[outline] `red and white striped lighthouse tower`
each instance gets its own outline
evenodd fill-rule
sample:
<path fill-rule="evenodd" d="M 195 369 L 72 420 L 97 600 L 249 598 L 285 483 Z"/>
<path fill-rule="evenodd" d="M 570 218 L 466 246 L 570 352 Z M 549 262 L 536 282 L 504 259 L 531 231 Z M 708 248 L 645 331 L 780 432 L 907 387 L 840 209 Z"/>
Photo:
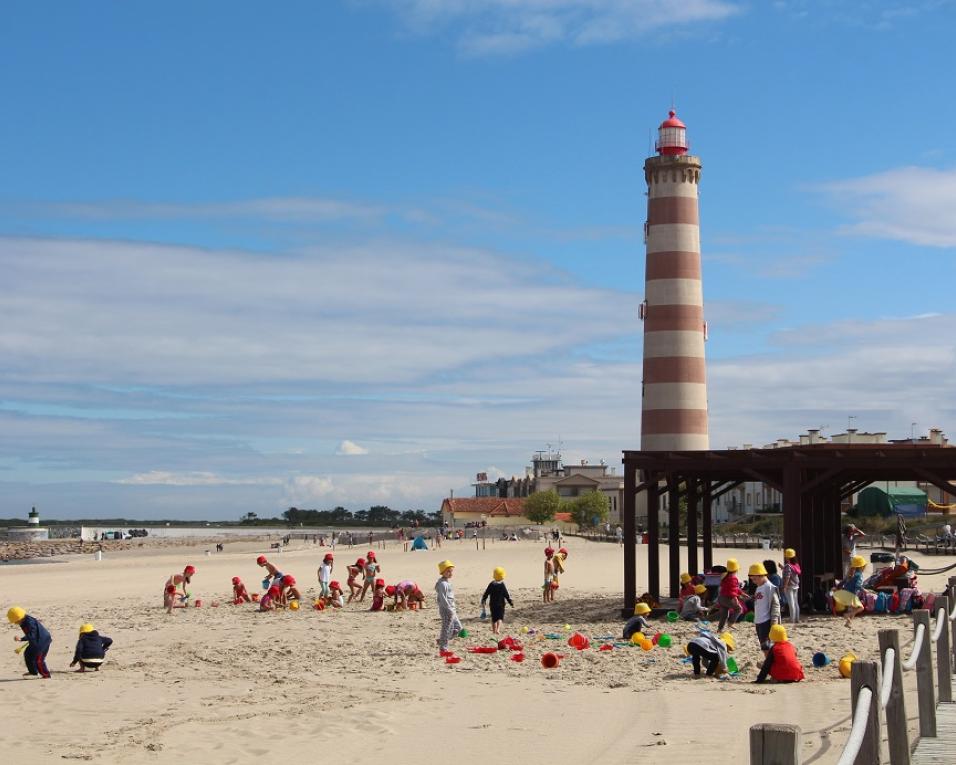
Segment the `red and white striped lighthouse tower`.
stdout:
<path fill-rule="evenodd" d="M 698 188 L 701 166 L 700 158 L 688 154 L 685 126 L 671 110 L 669 118 L 660 125 L 656 156 L 647 158 L 644 167 L 648 189 L 645 299 L 641 310 L 644 326 L 641 450 L 703 450 L 709 448 L 704 342 L 706 330 L 703 315 L 698 203 Z"/>

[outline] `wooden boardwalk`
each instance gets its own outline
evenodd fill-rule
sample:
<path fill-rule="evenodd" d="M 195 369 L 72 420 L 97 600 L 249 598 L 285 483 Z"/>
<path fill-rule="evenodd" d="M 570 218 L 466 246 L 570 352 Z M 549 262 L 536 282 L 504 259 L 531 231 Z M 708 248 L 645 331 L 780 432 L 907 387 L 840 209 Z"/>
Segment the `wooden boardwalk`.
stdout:
<path fill-rule="evenodd" d="M 911 760 L 912 765 L 953 765 L 956 761 L 956 703 L 939 703 L 936 710 L 937 730 L 937 737 L 920 739 Z"/>

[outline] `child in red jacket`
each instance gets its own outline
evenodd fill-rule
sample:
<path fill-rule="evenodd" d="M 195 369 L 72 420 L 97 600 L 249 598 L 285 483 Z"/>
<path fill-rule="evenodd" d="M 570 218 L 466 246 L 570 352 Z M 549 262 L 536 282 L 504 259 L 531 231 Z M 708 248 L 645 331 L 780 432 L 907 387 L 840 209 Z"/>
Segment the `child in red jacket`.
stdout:
<path fill-rule="evenodd" d="M 774 682 L 785 683 L 797 682 L 804 679 L 804 673 L 793 644 L 788 641 L 787 633 L 785 627 L 780 624 L 775 624 L 770 629 L 770 635 L 771 647 L 766 656 L 755 683 L 762 683 L 766 681 L 768 674 Z"/>
<path fill-rule="evenodd" d="M 735 559 L 729 559 L 726 566 L 727 570 L 720 582 L 718 594 L 719 619 L 718 632 L 723 632 L 725 625 L 730 629 L 742 613 L 742 609 L 739 600 L 742 594 L 740 584 L 736 574 L 739 570 L 739 562 Z"/>

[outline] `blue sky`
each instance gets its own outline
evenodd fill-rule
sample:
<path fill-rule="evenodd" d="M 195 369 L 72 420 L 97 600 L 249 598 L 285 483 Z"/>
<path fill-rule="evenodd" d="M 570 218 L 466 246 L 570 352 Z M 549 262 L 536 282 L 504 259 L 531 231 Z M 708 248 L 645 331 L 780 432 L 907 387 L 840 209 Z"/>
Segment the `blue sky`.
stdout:
<path fill-rule="evenodd" d="M 954 277 L 956 231 L 956 137 L 951 34 L 956 18 L 954 2 L 752 2 L 717 0 L 326 0 L 282 3 L 59 4 L 8 8 L 0 34 L 0 269 L 0 516 L 22 515 L 34 504 L 49 516 L 235 518 L 249 510 L 268 516 L 290 506 L 436 508 L 451 488 L 461 496 L 476 472 L 520 474 L 533 451 L 561 441 L 566 458 L 619 463 L 621 451 L 639 445 L 644 195 L 642 165 L 652 134 L 674 101 L 702 164 L 701 215 L 712 446 L 761 444 L 817 427 L 839 433 L 848 425 L 901 437 L 936 426 L 956 436 Z"/>

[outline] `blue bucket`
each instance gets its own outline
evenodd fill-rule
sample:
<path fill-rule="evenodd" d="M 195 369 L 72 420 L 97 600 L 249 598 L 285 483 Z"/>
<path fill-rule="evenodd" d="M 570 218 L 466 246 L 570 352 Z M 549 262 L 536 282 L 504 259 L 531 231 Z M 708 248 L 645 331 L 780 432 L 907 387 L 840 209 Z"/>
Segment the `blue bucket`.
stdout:
<path fill-rule="evenodd" d="M 821 668 L 826 666 L 832 661 L 824 652 L 818 652 L 813 655 L 812 660 L 813 666 L 817 668 Z"/>

